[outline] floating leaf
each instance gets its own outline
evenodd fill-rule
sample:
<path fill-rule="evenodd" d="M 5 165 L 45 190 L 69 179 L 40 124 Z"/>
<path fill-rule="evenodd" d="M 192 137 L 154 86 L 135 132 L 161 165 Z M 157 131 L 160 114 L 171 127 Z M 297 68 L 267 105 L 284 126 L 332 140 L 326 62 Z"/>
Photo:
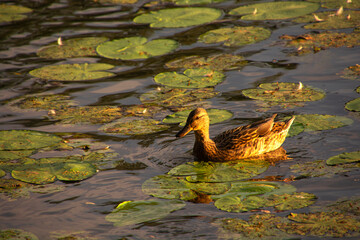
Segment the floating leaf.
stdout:
<path fill-rule="evenodd" d="M 305 128 L 303 124 L 298 122 L 293 122 L 293 123 L 290 128 L 288 132 L 287 137 L 290 137 L 295 136 L 301 133 L 305 130 Z"/>
<path fill-rule="evenodd" d="M 133 4 L 137 2 L 139 0 L 97 0 L 95 1 L 101 3 L 105 4 L 107 3 L 116 4 Z"/>
<path fill-rule="evenodd" d="M 64 58 L 84 57 L 87 56 L 97 56 L 95 49 L 99 44 L 104 42 L 109 39 L 105 37 L 87 37 L 85 38 L 79 38 L 71 39 L 64 41 L 62 41 L 63 45 L 53 44 L 49 45 L 42 48 L 36 53 L 39 57 L 55 59 Z"/>
<path fill-rule="evenodd" d="M 70 100 L 70 96 L 65 95 L 61 94 L 53 94 L 49 95 L 45 95 L 27 96 L 23 96 L 10 103 L 11 106 L 13 106 L 17 107 L 21 109 L 25 109 L 46 110 L 58 110 L 66 108 L 75 104 Z"/>
<path fill-rule="evenodd" d="M 215 205 L 218 209 L 229 212 L 245 212 L 261 208 L 265 206 L 265 200 L 262 198 L 258 196 L 236 197 L 238 196 L 226 196 L 215 201 Z"/>
<path fill-rule="evenodd" d="M 26 7 L 14 5 L 0 4 L 0 23 L 7 22 L 18 21 L 27 18 L 27 16 L 23 14 L 32 12 L 32 9 Z"/>
<path fill-rule="evenodd" d="M 350 216 L 335 212 L 318 212 L 316 213 L 305 213 L 299 214 L 291 213 L 288 217 L 292 222 L 278 224 L 277 227 L 291 234 L 306 235 L 322 236 L 331 237 L 343 237 L 357 235 L 359 231 L 360 227 L 360 222 Z"/>
<path fill-rule="evenodd" d="M 303 125 L 305 129 L 303 130 L 308 131 L 314 131 L 325 130 L 343 127 L 349 125 L 353 124 L 353 120 L 349 118 L 341 116 L 330 115 L 310 114 L 304 114 L 302 115 L 295 115 L 295 122 Z"/>
<path fill-rule="evenodd" d="M 126 201 L 119 204 L 111 213 L 107 215 L 105 219 L 110 222 L 113 222 L 115 226 L 123 226 L 136 224 L 159 219 L 165 217 L 172 212 L 178 210 L 182 208 L 186 205 L 184 202 L 177 200 L 166 200 L 168 201 L 160 200 L 142 200 L 138 201 Z"/>
<path fill-rule="evenodd" d="M 149 41 L 144 37 L 130 37 L 110 41 L 100 44 L 96 49 L 99 55 L 103 56 L 107 58 L 125 60 L 144 59 L 155 56 L 163 55 L 170 52 L 174 50 L 178 47 L 178 43 L 176 41 L 169 39 L 158 39 Z"/>
<path fill-rule="evenodd" d="M 35 150 L 14 150 L 16 151 L 8 150 L 3 150 L 1 151 L 0 152 L 0 160 L 11 160 L 20 159 L 29 156 L 35 152 Z"/>
<path fill-rule="evenodd" d="M 208 69 L 200 68 L 190 69 L 185 70 L 183 74 L 175 72 L 165 72 L 158 74 L 154 77 L 155 82 L 168 86 L 172 87 L 187 88 L 201 88 L 208 87 L 216 85 L 224 80 L 224 75 L 220 72 Z"/>
<path fill-rule="evenodd" d="M 359 162 L 360 160 L 360 151 L 356 151 L 354 152 L 350 152 L 344 153 L 331 157 L 326 160 L 327 165 L 331 165 L 330 166 L 334 165 L 350 163 Z"/>
<path fill-rule="evenodd" d="M 294 22 L 301 23 L 310 23 L 306 25 L 303 27 L 306 29 L 335 29 L 352 28 L 358 26 L 359 26 L 360 16 L 360 11 L 344 11 L 342 15 L 337 15 L 336 12 L 330 12 L 326 11 L 328 12 L 324 12 L 316 13 L 316 16 L 323 20 L 321 21 L 317 21 L 312 14 L 310 15 L 303 16 L 294 20 Z M 348 18 L 349 14 L 352 17 Z"/>
<path fill-rule="evenodd" d="M 345 108 L 350 111 L 353 111 L 360 112 L 360 98 L 356 98 L 356 99 L 350 101 L 345 104 Z"/>
<path fill-rule="evenodd" d="M 301 208 L 306 207 L 314 203 L 317 197 L 313 194 L 302 192 L 294 192 L 296 193 L 286 194 L 280 194 L 282 195 L 275 194 L 271 195 L 266 199 L 267 201 L 266 206 L 273 206 L 275 209 L 280 211 L 297 209 Z"/>
<path fill-rule="evenodd" d="M 64 181 L 80 181 L 88 178 L 96 174 L 96 169 L 92 164 L 86 163 L 65 163 L 63 167 L 54 173 L 59 180 Z"/>
<path fill-rule="evenodd" d="M 248 27 L 242 27 L 222 28 L 209 31 L 199 37 L 199 41 L 210 44 L 211 43 L 222 43 L 226 46 L 241 46 L 255 43 L 266 39 L 270 37 L 271 31 L 267 29 L 260 27 L 255 27 L 252 26 Z"/>
<path fill-rule="evenodd" d="M 32 76 L 44 79 L 52 80 L 65 81 L 82 81 L 98 79 L 102 78 L 111 77 L 115 75 L 114 73 L 104 71 L 110 69 L 114 67 L 113 65 L 101 63 L 84 63 L 82 64 L 66 64 L 47 66 L 32 70 L 30 73 Z"/>
<path fill-rule="evenodd" d="M 278 82 L 276 83 L 264 83 L 259 85 L 259 88 L 253 89 L 246 89 L 241 92 L 246 96 L 250 98 L 264 101 L 283 102 L 295 102 L 316 101 L 324 98 L 325 94 L 322 90 L 309 86 L 305 86 L 299 89 L 299 83 L 290 83 Z"/>
<path fill-rule="evenodd" d="M 13 239 L 20 240 L 38 240 L 38 237 L 37 237 L 33 234 L 20 229 L 6 229 L 0 231 L 0 239 L 5 240 L 15 240 Z M 0 7 L 1 9 L 1 4 Z"/>
<path fill-rule="evenodd" d="M 352 197 L 349 199 L 342 199 L 337 201 L 336 203 L 328 205 L 329 210 L 340 212 L 345 214 L 349 214 L 357 216 L 360 216 L 360 198 L 358 197 Z"/>
<path fill-rule="evenodd" d="M 6 175 L 6 172 L 1 169 L 0 170 L 0 178 Z"/>
<path fill-rule="evenodd" d="M 207 109 L 207 112 L 209 116 L 210 120 L 210 124 L 213 124 L 221 122 L 230 119 L 233 115 L 230 111 L 222 109 Z M 173 114 L 166 116 L 163 120 L 164 123 L 180 123 L 180 126 L 185 126 L 186 121 L 189 114 L 192 110 L 186 110 L 178 112 L 177 112 Z"/>
<path fill-rule="evenodd" d="M 168 68 L 181 68 L 186 69 L 197 68 L 201 67 L 202 68 L 207 68 L 218 71 L 227 70 L 231 70 L 239 68 L 245 66 L 247 63 L 242 56 L 227 54 L 222 54 L 218 55 L 212 56 L 206 58 L 199 56 L 188 56 L 169 61 L 164 65 Z"/>
<path fill-rule="evenodd" d="M 344 69 L 341 75 L 342 78 L 354 80 L 360 80 L 360 64 L 356 64 L 356 65 L 348 67 L 349 68 Z M 359 89 L 360 89 L 360 87 L 358 88 Z M 359 90 L 357 91 L 360 92 Z"/>
<path fill-rule="evenodd" d="M 40 184 L 46 184 L 51 183 L 56 181 L 56 176 L 52 173 L 52 169 L 49 167 L 35 167 L 31 165 L 32 166 L 26 166 L 22 167 L 17 170 L 13 170 L 11 173 L 12 177 L 18 180 L 29 183 Z"/>
<path fill-rule="evenodd" d="M 173 88 L 163 87 L 155 90 L 150 91 L 141 95 L 140 98 L 141 102 L 145 104 L 149 104 L 161 106 L 165 107 L 178 108 L 184 107 L 187 104 L 197 101 L 201 101 L 205 99 L 211 98 L 219 94 L 219 92 L 215 92 L 213 88 L 206 88 L 191 90 L 184 89 L 178 88 Z"/>
<path fill-rule="evenodd" d="M 351 47 L 358 46 L 360 42 L 360 33 L 356 32 L 350 33 L 326 32 L 322 32 L 320 33 L 312 33 L 295 36 L 284 35 L 280 37 L 282 39 L 286 41 L 286 46 L 296 48 L 296 53 L 300 55 L 301 54 L 309 53 L 311 52 L 315 53 L 328 48 Z"/>
<path fill-rule="evenodd" d="M 360 1 L 358 0 L 350 0 L 352 1 L 346 0 L 308 0 L 306 1 L 321 3 L 321 7 L 328 8 L 337 9 L 341 7 L 353 9 L 358 8 L 360 8 Z"/>
<path fill-rule="evenodd" d="M 269 166 L 269 162 L 260 160 L 253 161 L 249 161 L 243 160 L 244 161 L 228 162 L 223 163 L 217 162 L 191 162 L 177 166 L 169 171 L 168 174 L 178 176 L 187 176 L 186 179 L 191 182 L 226 182 L 245 179 L 253 177 L 267 170 Z"/>
<path fill-rule="evenodd" d="M 258 3 L 239 7 L 234 9 L 229 12 L 229 14 L 234 15 L 245 15 L 240 18 L 243 20 L 271 20 L 282 19 L 293 18 L 304 15 L 314 12 L 319 8 L 319 4 L 315 3 L 304 2 L 296 1 L 283 1 L 281 2 L 272 2 Z"/>
<path fill-rule="evenodd" d="M 125 118 L 105 125 L 99 130 L 109 133 L 111 133 L 125 135 L 141 135 L 150 134 L 167 130 L 170 126 L 162 124 L 158 121 L 153 119 L 139 119 L 129 118 Z"/>
<path fill-rule="evenodd" d="M 33 150 L 48 147 L 54 147 L 61 143 L 63 140 L 62 138 L 50 133 L 28 130 L 5 130 L 0 132 L 0 150 L 16 151 L 17 150 Z"/>
<path fill-rule="evenodd" d="M 185 8 L 181 8 L 163 9 L 158 11 L 154 11 L 137 16 L 133 21 L 136 23 L 146 23 L 150 24 L 150 27 L 158 28 L 165 27 L 171 28 L 180 27 L 185 27 L 199 25 L 206 23 L 211 22 L 219 18 L 222 14 L 221 10 L 210 8 L 190 7 Z"/>

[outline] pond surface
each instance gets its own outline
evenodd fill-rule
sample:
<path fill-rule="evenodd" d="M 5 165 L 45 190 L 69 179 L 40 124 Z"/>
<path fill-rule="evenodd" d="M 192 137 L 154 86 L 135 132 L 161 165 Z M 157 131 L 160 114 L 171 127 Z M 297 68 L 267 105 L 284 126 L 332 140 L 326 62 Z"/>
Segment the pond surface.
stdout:
<path fill-rule="evenodd" d="M 136 24 L 131 21 L 138 13 L 148 11 L 149 7 L 142 7 L 146 1 L 125 5 L 102 4 L 91 0 L 84 1 L 70 0 L 48 1 L 44 0 L 22 1 L 1 1 L 25 6 L 33 9 L 26 20 L 0 25 L 0 130 L 23 129 L 60 133 L 82 133 L 107 145 L 118 154 L 118 158 L 128 163 L 144 163 L 143 167 L 138 168 L 114 167 L 100 171 L 92 177 L 83 181 L 66 183 L 59 181 L 52 184 L 66 187 L 60 192 L 45 194 L 30 193 L 30 197 L 10 201 L 1 199 L 0 229 L 16 228 L 31 232 L 41 239 L 49 239 L 57 232 L 73 233 L 84 232 L 95 239 L 219 239 L 219 227 L 213 223 L 218 219 L 226 217 L 238 217 L 246 220 L 253 212 L 229 213 L 215 208 L 213 204 L 187 202 L 185 207 L 170 214 L 164 218 L 130 226 L 117 227 L 104 219 L 120 202 L 132 200 L 149 200 L 154 198 L 142 192 L 142 184 L 151 177 L 167 173 L 171 168 L 193 160 L 191 153 L 194 140 L 193 132 L 180 140 L 174 137 L 181 127 L 172 123 L 167 131 L 146 135 L 130 136 L 106 134 L 98 130 L 103 124 L 61 124 L 47 117 L 49 111 L 16 111 L 7 104 L 9 100 L 28 94 L 48 94 L 63 93 L 82 106 L 125 106 L 141 104 L 140 95 L 158 87 L 153 77 L 159 73 L 169 71 L 165 66 L 168 61 L 184 56 L 199 55 L 205 57 L 223 53 L 241 55 L 249 63 L 241 68 L 224 71 L 225 80 L 214 87 L 220 94 L 202 103 L 205 108 L 229 109 L 233 114 L 232 119 L 210 126 L 210 135 L 214 136 L 223 131 L 268 117 L 275 113 L 282 117 L 301 114 L 324 114 L 344 116 L 354 120 L 351 125 L 335 129 L 303 133 L 287 138 L 283 146 L 291 159 L 278 162 L 256 178 L 263 178 L 275 176 L 279 179 L 291 178 L 295 174 L 288 168 L 294 164 L 326 159 L 344 152 L 360 151 L 360 114 L 344 109 L 345 103 L 360 96 L 354 91 L 359 85 L 359 81 L 341 78 L 339 74 L 347 67 L 359 64 L 360 54 L 359 47 L 349 48 L 332 48 L 317 52 L 301 55 L 290 55 L 290 49 L 279 43 L 282 35 L 300 35 L 311 31 L 303 28 L 303 24 L 295 23 L 290 20 L 241 21 L 238 17 L 224 14 L 214 22 L 198 26 L 178 28 L 151 28 L 146 24 Z M 171 53 L 142 60 L 115 60 L 98 56 L 78 58 L 48 59 L 38 57 L 36 53 L 41 48 L 56 41 L 60 37 L 64 40 L 81 37 L 96 37 L 115 39 L 127 37 L 142 36 L 151 39 L 172 39 L 179 42 L 179 47 Z M 296 83 L 300 82 L 324 90 L 326 94 L 325 98 L 312 102 L 306 102 L 300 106 L 286 107 L 277 106 L 267 107 L 258 101 L 247 98 L 241 94 L 241 89 L 256 88 L 260 83 L 283 82 Z M 316 204 L 337 200 L 342 197 L 360 196 L 359 173 L 356 169 L 349 172 L 335 175 L 331 178 L 320 177 L 299 179 L 290 183 L 300 192 L 314 193 L 317 197 Z M 31 76 L 28 72 L 48 64 L 85 63 L 105 63 L 114 65 L 115 76 L 98 80 L 70 82 L 49 81 Z M 209 30 L 233 26 L 260 26 L 271 30 L 271 37 L 260 42 L 240 47 L 228 47 L 221 44 L 207 44 L 197 41 L 198 36 Z M 230 1 L 205 6 L 220 9 L 225 13 L 238 6 L 259 1 Z M 169 110 L 156 114 L 153 118 L 160 120 L 173 112 Z M 149 8 L 154 10 L 174 7 L 170 3 Z M 285 217 L 290 211 L 279 212 L 269 211 Z M 309 207 L 290 212 L 309 212 Z M 349 33 L 352 29 L 333 30 Z M 318 239 L 308 235 L 302 239 Z M 8 173 L 4 178 L 11 178 Z"/>

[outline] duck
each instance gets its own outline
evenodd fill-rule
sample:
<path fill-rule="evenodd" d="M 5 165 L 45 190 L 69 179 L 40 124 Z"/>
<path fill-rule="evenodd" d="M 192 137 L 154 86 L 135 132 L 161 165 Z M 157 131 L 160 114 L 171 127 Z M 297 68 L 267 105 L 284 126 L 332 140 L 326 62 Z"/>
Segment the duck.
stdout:
<path fill-rule="evenodd" d="M 200 161 L 215 161 L 219 162 L 230 161 L 249 158 L 273 152 L 281 147 L 294 120 L 295 116 L 286 121 L 273 122 L 278 114 L 273 114 L 272 117 L 247 125 L 228 130 L 218 135 L 212 139 L 209 136 L 209 127 L 210 121 L 206 110 L 202 108 L 196 108 L 195 110 L 191 111 L 187 119 L 186 124 L 176 135 L 177 138 L 183 137 L 193 130 L 195 134 L 195 141 L 193 149 L 193 155 Z"/>

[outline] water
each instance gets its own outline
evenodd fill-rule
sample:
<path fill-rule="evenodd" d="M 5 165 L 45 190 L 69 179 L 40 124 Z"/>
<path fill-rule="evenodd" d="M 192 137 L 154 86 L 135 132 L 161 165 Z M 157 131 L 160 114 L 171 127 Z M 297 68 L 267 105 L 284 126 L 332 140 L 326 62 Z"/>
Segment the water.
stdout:
<path fill-rule="evenodd" d="M 359 48 L 337 48 L 298 57 L 290 57 L 283 46 L 276 44 L 282 34 L 301 34 L 307 32 L 298 24 L 293 24 L 290 20 L 258 22 L 254 24 L 272 29 L 272 36 L 265 41 L 242 47 L 226 48 L 218 44 L 208 45 L 196 42 L 197 37 L 208 30 L 224 26 L 241 25 L 251 25 L 251 22 L 220 22 L 196 27 L 169 29 L 152 29 L 145 25 L 136 25 L 131 21 L 144 2 L 123 6 L 101 5 L 93 1 L 60 0 L 55 2 L 43 0 L 23 1 L 1 1 L 18 4 L 35 9 L 27 20 L 1 25 L 0 31 L 0 129 L 27 129 L 54 132 L 77 132 L 86 133 L 110 146 L 127 162 L 141 162 L 147 165 L 146 169 L 132 170 L 113 169 L 100 172 L 91 178 L 77 183 L 54 183 L 67 186 L 63 192 L 41 195 L 32 193 L 30 198 L 11 201 L 1 200 L 0 229 L 19 228 L 34 233 L 41 239 L 49 239 L 52 232 L 59 231 L 76 232 L 85 231 L 94 237 L 102 239 L 204 239 L 217 239 L 217 227 L 212 223 L 219 217 L 238 217 L 246 219 L 251 213 L 226 213 L 215 208 L 212 203 L 204 204 L 187 203 L 186 207 L 171 214 L 166 218 L 141 224 L 118 228 L 105 220 L 105 215 L 111 212 L 121 201 L 153 199 L 141 192 L 141 184 L 150 177 L 165 173 L 172 167 L 193 160 L 190 151 L 194 140 L 192 134 L 179 140 L 174 137 L 181 127 L 173 126 L 167 131 L 161 133 L 135 137 L 106 135 L 97 130 L 100 125 L 63 126 L 44 119 L 46 112 L 15 112 L 5 104 L 6 100 L 27 94 L 44 93 L 67 93 L 81 105 L 131 105 L 140 104 L 139 96 L 157 86 L 153 80 L 153 76 L 163 71 L 165 63 L 180 56 L 195 54 L 207 56 L 219 53 L 230 53 L 245 56 L 250 63 L 241 70 L 226 71 L 226 80 L 214 88 L 222 94 L 208 101 L 208 107 L 226 109 L 233 112 L 235 116 L 231 120 L 211 126 L 211 137 L 227 129 L 263 118 L 275 112 L 284 115 L 316 113 L 345 116 L 355 120 L 351 126 L 313 133 L 304 133 L 286 140 L 283 146 L 293 158 L 271 167 L 259 177 L 274 176 L 291 177 L 289 167 L 295 163 L 323 159 L 340 153 L 359 150 L 360 140 L 359 115 L 345 110 L 343 104 L 359 96 L 354 90 L 360 82 L 340 78 L 337 74 L 347 67 L 359 63 Z M 43 46 L 56 41 L 60 36 L 64 39 L 89 36 L 105 36 L 112 39 L 133 36 L 144 36 L 150 39 L 165 38 L 178 40 L 181 45 L 176 51 L 170 54 L 145 60 L 127 61 L 113 60 L 97 57 L 55 60 L 37 58 L 36 51 Z M 240 90 L 255 87 L 261 82 L 301 82 L 325 90 L 327 95 L 323 100 L 307 103 L 302 107 L 287 109 L 275 107 L 265 113 L 255 101 L 241 97 Z M 101 62 L 116 65 L 115 77 L 99 81 L 54 84 L 29 76 L 28 71 L 42 66 L 58 63 L 79 63 L 84 62 Z M 317 203 L 336 200 L 340 197 L 359 196 L 359 171 L 354 171 L 332 178 L 316 178 L 299 180 L 292 183 L 298 190 L 315 194 L 318 198 Z M 213 5 L 227 12 L 239 4 L 235 0 Z M 307 212 L 307 208 L 296 212 Z M 287 212 L 279 214 L 285 216 Z"/>

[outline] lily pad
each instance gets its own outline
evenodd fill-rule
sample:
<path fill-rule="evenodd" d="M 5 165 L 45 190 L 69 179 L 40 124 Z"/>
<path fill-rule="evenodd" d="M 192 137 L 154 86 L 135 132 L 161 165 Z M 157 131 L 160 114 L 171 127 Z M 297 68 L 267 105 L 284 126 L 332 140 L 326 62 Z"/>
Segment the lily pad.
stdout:
<path fill-rule="evenodd" d="M 215 204 L 214 204 L 218 209 L 229 212 L 245 212 L 265 207 L 265 202 L 264 198 L 257 196 L 237 197 L 239 196 L 227 196 L 216 200 Z"/>
<path fill-rule="evenodd" d="M 111 213 L 107 215 L 105 219 L 110 222 L 113 222 L 116 227 L 136 224 L 159 219 L 164 218 L 172 212 L 178 210 L 182 208 L 186 205 L 184 202 L 177 200 L 166 200 L 168 201 L 160 200 L 141 200 L 139 201 L 126 201 L 119 204 Z"/>
<path fill-rule="evenodd" d="M 321 90 L 310 86 L 304 86 L 300 83 L 301 84 L 295 83 L 291 83 L 277 82 L 275 83 L 264 83 L 259 85 L 259 88 L 253 89 L 246 89 L 242 91 L 243 95 L 250 98 L 264 101 L 281 102 L 297 102 L 316 101 L 321 99 L 325 97 L 325 93 Z"/>
<path fill-rule="evenodd" d="M 169 39 L 158 39 L 150 41 L 144 37 L 131 37 L 127 38 L 118 39 L 102 43 L 96 49 L 99 55 L 112 59 L 130 60 L 139 59 L 145 59 L 150 57 L 163 55 L 168 53 L 174 50 L 178 47 L 178 43 L 176 41 Z"/>
<path fill-rule="evenodd" d="M 305 126 L 301 123 L 297 122 L 293 122 L 293 123 L 290 128 L 288 132 L 287 137 L 292 137 L 297 135 L 301 133 L 305 130 Z"/>
<path fill-rule="evenodd" d="M 65 163 L 63 167 L 57 171 L 55 172 L 56 178 L 62 181 L 80 181 L 88 178 L 96 174 L 96 169 L 92 164 L 88 163 Z"/>
<path fill-rule="evenodd" d="M 152 1 L 146 5 L 144 6 L 152 6 L 155 4 L 164 4 L 164 2 L 168 3 L 172 3 L 176 5 L 182 6 L 183 5 L 191 5 L 204 4 L 208 4 L 222 2 L 225 0 L 155 0 L 157 1 Z"/>
<path fill-rule="evenodd" d="M 62 41 L 62 45 L 57 44 L 52 44 L 44 47 L 40 49 L 36 54 L 40 57 L 53 59 L 68 58 L 80 57 L 91 56 L 97 56 L 95 49 L 98 45 L 108 40 L 108 38 L 104 37 L 88 37 L 84 38 L 78 38 Z"/>
<path fill-rule="evenodd" d="M 32 232 L 27 232 L 23 230 L 19 229 L 6 229 L 0 231 L 0 239 L 5 240 L 15 240 L 13 239 L 20 240 L 38 240 L 38 237 L 31 233 Z M 1 9 L 1 4 L 0 7 Z"/>
<path fill-rule="evenodd" d="M 352 1 L 346 0 L 308 0 L 306 1 L 321 3 L 321 7 L 328 8 L 337 9 L 341 7 L 345 8 L 352 9 L 360 8 L 360 1 L 358 0 L 350 0 Z"/>
<path fill-rule="evenodd" d="M 42 79 L 64 81 L 82 81 L 98 79 L 102 78 L 111 77 L 115 75 L 114 73 L 104 71 L 110 69 L 114 67 L 113 65 L 101 63 L 84 63 L 82 64 L 66 64 L 47 66 L 36 69 L 29 72 L 32 76 L 37 77 Z"/>
<path fill-rule="evenodd" d="M 278 224 L 277 227 L 291 234 L 306 235 L 333 237 L 344 237 L 358 235 L 360 227 L 360 223 L 358 220 L 351 217 L 350 216 L 335 212 L 319 212 L 315 213 L 299 213 L 301 214 L 291 213 L 287 218 L 292 222 Z"/>
<path fill-rule="evenodd" d="M 211 22 L 217 19 L 222 15 L 222 11 L 217 9 L 210 8 L 192 7 L 185 8 L 181 8 L 163 9 L 158 11 L 154 11 L 137 16 L 133 21 L 136 23 L 141 23 L 150 24 L 150 27 L 157 28 L 168 27 L 166 28 L 186 27 L 204 24 L 205 23 Z"/>
<path fill-rule="evenodd" d="M 218 71 L 226 70 L 230 70 L 237 69 L 246 65 L 247 63 L 242 56 L 229 54 L 221 54 L 219 55 L 211 56 L 206 58 L 199 56 L 189 56 L 183 57 L 169 61 L 164 65 L 168 68 L 181 68 L 186 69 L 197 68 L 201 67 L 202 68 L 207 68 Z"/>
<path fill-rule="evenodd" d="M 344 153 L 331 157 L 330 158 L 326 160 L 326 164 L 331 166 L 334 165 L 350 163 L 359 162 L 360 160 L 360 151 L 356 151 L 354 152 L 348 152 Z"/>
<path fill-rule="evenodd" d="M 246 161 L 244 160 L 240 162 L 223 163 L 217 162 L 191 162 L 184 164 L 178 166 L 172 169 L 168 173 L 169 175 L 178 176 L 186 176 L 186 180 L 190 182 L 227 182 L 246 179 L 253 177 L 267 170 L 270 164 L 266 161 L 257 160 L 255 161 Z"/>
<path fill-rule="evenodd" d="M 189 69 L 185 70 L 183 74 L 175 72 L 165 72 L 158 74 L 154 77 L 155 82 L 171 87 L 180 88 L 201 88 L 214 86 L 223 81 L 225 77 L 223 73 L 209 69 L 201 68 L 194 69 Z"/>
<path fill-rule="evenodd" d="M 58 110 L 66 108 L 72 105 L 74 105 L 74 102 L 70 100 L 70 96 L 65 95 L 61 94 L 53 94 L 49 95 L 43 95 L 25 96 L 21 97 L 10 103 L 11 106 L 15 106 L 21 109 L 47 110 Z"/>
<path fill-rule="evenodd" d="M 12 151 L 21 150 L 32 150 L 44 148 L 49 147 L 54 147 L 61 143 L 63 140 L 62 138 L 50 133 L 28 130 L 5 130 L 0 132 L 0 150 Z"/>
<path fill-rule="evenodd" d="M 296 193 L 286 194 L 280 194 L 282 195 L 275 194 L 271 195 L 266 199 L 267 201 L 266 205 L 268 206 L 272 206 L 277 210 L 281 211 L 288 210 L 292 210 L 301 208 L 306 207 L 314 203 L 317 197 L 313 194 L 302 192 L 294 192 Z"/>
<path fill-rule="evenodd" d="M 248 27 L 242 27 L 222 28 L 208 31 L 200 36 L 199 39 L 202 42 L 210 44 L 213 43 L 222 43 L 226 46 L 242 46 L 255 43 L 266 39 L 270 37 L 271 31 L 267 29 L 260 27 L 256 27 L 250 26 Z"/>
<path fill-rule="evenodd" d="M 297 49 L 296 52 L 299 55 L 313 52 L 315 53 L 328 48 L 351 47 L 360 45 L 360 33 L 358 32 L 349 33 L 329 32 L 323 32 L 319 33 L 313 33 L 305 34 L 297 36 L 284 35 L 280 37 L 282 39 L 286 41 L 286 47 L 293 47 Z"/>
<path fill-rule="evenodd" d="M 207 109 L 207 112 L 209 116 L 210 120 L 210 124 L 213 124 L 221 122 L 229 119 L 234 116 L 233 115 L 230 111 L 222 109 Z M 166 116 L 163 120 L 164 123 L 170 123 L 168 124 L 175 123 L 180 123 L 180 126 L 185 126 L 187 118 L 189 114 L 192 110 L 185 110 L 183 111 L 177 112 L 173 114 Z"/>
<path fill-rule="evenodd" d="M 234 15 L 244 15 L 240 18 L 243 20 L 272 20 L 292 18 L 298 17 L 310 13 L 314 12 L 318 9 L 320 5 L 316 3 L 305 2 L 295 1 L 284 1 L 280 2 L 272 2 L 258 3 L 239 7 L 230 11 L 229 14 Z"/>
<path fill-rule="evenodd" d="M 197 101 L 201 101 L 205 99 L 211 98 L 219 94 L 219 92 L 215 92 L 213 88 L 206 88 L 191 90 L 181 88 L 177 88 L 159 87 L 155 90 L 153 90 L 143 94 L 140 97 L 141 102 L 145 104 L 158 105 L 158 106 L 175 108 L 179 108 L 183 107 L 187 104 L 191 104 L 193 102 Z"/>
<path fill-rule="evenodd" d="M 351 28 L 359 26 L 360 16 L 360 11 L 345 11 L 339 15 L 334 12 L 328 12 L 324 12 L 316 13 L 316 15 L 308 15 L 300 17 L 294 20 L 294 22 L 301 23 L 310 23 L 304 26 L 305 29 L 336 29 Z"/>
<path fill-rule="evenodd" d="M 12 177 L 18 180 L 29 183 L 40 184 L 45 184 L 52 183 L 56 181 L 56 176 L 52 173 L 52 169 L 49 167 L 35 167 L 31 166 L 30 168 L 24 167 L 22 167 L 17 170 L 13 170 L 11 173 Z"/>
<path fill-rule="evenodd" d="M 350 111 L 353 111 L 360 112 L 360 98 L 356 98 L 356 99 L 350 101 L 345 104 L 345 108 Z"/>
<path fill-rule="evenodd" d="M 347 79 L 356 80 L 360 80 L 360 64 L 356 64 L 356 65 L 348 67 L 349 68 L 344 69 L 342 73 L 341 72 L 341 77 Z M 360 87 L 358 88 L 359 89 L 360 89 Z"/>
<path fill-rule="evenodd" d="M 6 175 L 6 172 L 1 169 L 0 170 L 0 178 L 1 178 Z"/>
<path fill-rule="evenodd" d="M 303 130 L 308 131 L 315 131 L 333 129 L 342 127 L 350 125 L 353 123 L 353 120 L 349 118 L 342 116 L 329 115 L 311 114 L 304 114 L 302 115 L 295 115 L 295 121 L 293 122 L 299 123 L 303 125 L 305 129 Z"/>
<path fill-rule="evenodd" d="M 360 198 L 358 197 L 353 197 L 349 198 L 341 199 L 332 204 L 330 204 L 327 206 L 329 210 L 340 212 L 346 214 L 354 215 L 356 216 L 360 216 Z"/>
<path fill-rule="evenodd" d="M 20 159 L 29 156 L 35 152 L 35 150 L 14 150 L 16 151 L 10 150 L 3 150 L 1 151 L 0 152 L 0 160 L 11 160 Z"/>
<path fill-rule="evenodd" d="M 142 186 L 142 190 L 144 193 L 155 197 L 169 199 L 179 199 L 187 201 L 191 201 L 196 199 L 199 194 L 213 195 L 217 195 L 222 194 L 229 190 L 232 184 L 228 183 L 220 183 L 212 182 L 214 183 L 198 182 L 188 182 L 184 177 L 180 177 L 165 175 L 160 175 L 149 179 L 144 182 Z"/>
<path fill-rule="evenodd" d="M 26 18 L 28 17 L 24 14 L 32 12 L 32 9 L 26 7 L 14 5 L 0 4 L 0 23 L 5 22 L 9 22 L 22 20 Z"/>
<path fill-rule="evenodd" d="M 141 135 L 150 134 L 167 130 L 170 126 L 162 124 L 158 121 L 153 119 L 139 119 L 129 118 L 125 118 L 105 125 L 99 130 L 106 132 L 107 133 L 111 133 L 125 135 Z"/>

